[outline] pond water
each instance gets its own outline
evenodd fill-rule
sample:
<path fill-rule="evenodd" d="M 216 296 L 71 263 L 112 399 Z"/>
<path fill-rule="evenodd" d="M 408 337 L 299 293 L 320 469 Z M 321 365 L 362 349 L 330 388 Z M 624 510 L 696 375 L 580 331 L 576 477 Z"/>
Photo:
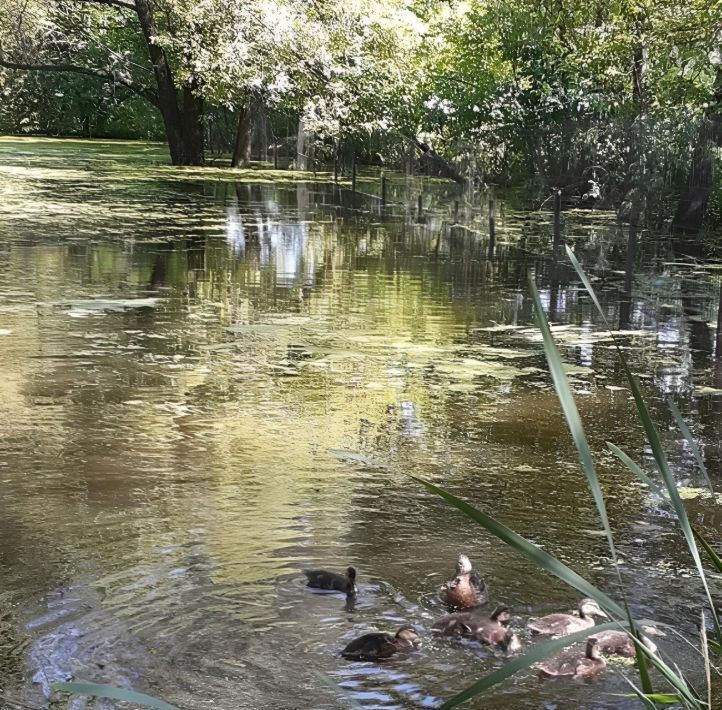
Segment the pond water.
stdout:
<path fill-rule="evenodd" d="M 608 439 L 648 466 L 651 462 L 615 352 L 572 272 L 549 259 L 550 215 L 500 201 L 497 254 L 488 261 L 484 214 L 439 182 L 391 177 L 388 206 L 381 209 L 375 176 L 361 178 L 357 197 L 324 179 L 248 171 L 240 183 L 226 169 L 169 169 L 158 145 L 27 139 L 0 139 L 0 459 L 0 689 L 9 696 L 44 707 L 49 681 L 72 678 L 142 689 L 184 708 L 432 708 L 505 660 L 478 646 L 433 639 L 429 628 L 444 611 L 434 594 L 463 550 L 485 575 L 493 602 L 507 603 L 525 645 L 524 623 L 533 616 L 574 607 L 578 595 L 518 556 L 416 484 L 410 473 L 438 483 L 497 517 L 618 597 L 605 541 L 549 377 L 531 309 L 527 277 L 535 277 L 569 371 L 604 485 L 633 612 L 694 634 L 701 598 L 690 558 L 667 512 L 606 453 Z M 674 262 L 663 240 L 644 235 L 632 303 L 621 299 L 624 236 L 609 214 L 572 210 L 566 214 L 566 235 L 598 281 L 600 297 L 642 382 L 692 512 L 718 543 L 722 507 L 698 492 L 702 481 L 664 402 L 671 395 L 700 441 L 710 475 L 718 486 L 722 472 L 722 375 L 711 359 L 720 266 Z M 480 708 L 624 707 L 628 687 L 618 672 L 635 671 L 617 663 L 594 683 L 540 682 L 534 671 L 524 672 L 468 704 Z M 426 638 L 419 652 L 382 664 L 345 662 L 338 651 L 353 638 L 370 630 L 392 630 L 411 622 Z M 343 568 L 357 567 L 360 592 L 356 609 L 347 611 L 342 596 L 313 594 L 304 586 L 303 567 Z M 699 681 L 697 657 L 670 633 L 658 644 Z M 112 703 L 75 700 L 72 707 L 113 707 Z M 424 212 L 415 213 L 420 189 Z"/>

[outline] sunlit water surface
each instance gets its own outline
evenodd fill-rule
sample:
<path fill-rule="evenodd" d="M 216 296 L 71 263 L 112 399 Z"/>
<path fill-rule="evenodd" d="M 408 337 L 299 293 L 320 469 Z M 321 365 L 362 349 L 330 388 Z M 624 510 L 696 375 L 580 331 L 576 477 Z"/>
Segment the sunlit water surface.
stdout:
<path fill-rule="evenodd" d="M 501 206 L 498 253 L 488 261 L 485 215 L 446 184 L 393 178 L 388 208 L 379 205 L 377 183 L 360 179 L 357 198 L 324 182 L 251 176 L 240 184 L 214 169 L 169 170 L 158 146 L 6 139 L 0 142 L 0 457 L 0 689 L 8 695 L 43 707 L 53 680 L 80 679 L 145 690 L 185 708 L 432 708 L 504 661 L 480 646 L 435 639 L 427 632 L 443 611 L 434 594 L 464 550 L 484 573 L 494 602 L 508 603 L 524 642 L 528 617 L 574 607 L 576 594 L 536 569 L 417 485 L 409 473 L 443 484 L 558 556 L 618 597 L 605 541 L 549 378 L 532 316 L 527 278 L 534 274 L 555 329 L 597 460 L 623 562 L 624 581 L 635 615 L 668 622 L 693 635 L 701 598 L 690 560 L 667 512 L 606 453 L 609 439 L 649 466 L 650 461 L 611 341 L 571 272 L 542 257 L 550 252 L 549 214 Z M 673 396 L 699 438 L 711 478 L 719 485 L 722 383 L 710 360 L 719 269 L 674 262 L 662 241 L 645 237 L 632 303 L 620 306 L 624 236 L 608 214 L 572 210 L 566 217 L 567 238 L 598 281 L 602 302 L 646 391 L 693 515 L 719 541 L 720 507 L 698 494 L 702 482 L 664 401 Z M 540 682 L 534 671 L 523 672 L 469 705 L 481 708 L 625 707 L 628 687 L 613 667 L 594 683 Z M 392 630 L 410 622 L 426 637 L 421 651 L 380 664 L 346 662 L 337 653 L 352 638 L 372 629 Z M 300 570 L 308 566 L 343 569 L 350 563 L 359 570 L 360 595 L 355 610 L 346 611 L 343 597 L 310 593 Z M 698 659 L 672 635 L 659 642 L 700 683 Z M 72 707 L 113 707 L 112 703 L 75 701 Z M 416 196 L 424 188 L 424 214 L 416 214 Z"/>

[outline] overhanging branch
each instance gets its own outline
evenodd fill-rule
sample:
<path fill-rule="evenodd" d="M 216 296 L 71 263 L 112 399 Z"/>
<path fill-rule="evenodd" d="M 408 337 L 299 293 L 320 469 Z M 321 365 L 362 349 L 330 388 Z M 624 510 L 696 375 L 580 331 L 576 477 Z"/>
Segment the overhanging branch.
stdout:
<path fill-rule="evenodd" d="M 154 92 L 145 87 L 139 86 L 133 82 L 122 78 L 113 73 L 94 68 L 75 65 L 67 63 L 37 64 L 30 64 L 6 61 L 1 55 L 0 57 L 0 66 L 9 69 L 23 71 L 47 71 L 76 73 L 100 78 L 123 86 L 140 96 L 144 98 L 157 107 L 158 105 L 158 99 Z"/>
<path fill-rule="evenodd" d="M 101 4 L 124 9 L 127 9 L 135 12 L 135 5 L 130 2 L 126 2 L 123 0 L 79 0 L 80 2 L 89 3 Z"/>

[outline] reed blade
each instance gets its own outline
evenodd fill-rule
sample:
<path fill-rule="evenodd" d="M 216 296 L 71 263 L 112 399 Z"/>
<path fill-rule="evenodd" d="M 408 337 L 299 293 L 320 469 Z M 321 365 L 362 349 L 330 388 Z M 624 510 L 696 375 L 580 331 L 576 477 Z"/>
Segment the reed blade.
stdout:
<path fill-rule="evenodd" d="M 179 710 L 176 707 L 163 701 L 145 694 L 108 685 L 82 682 L 54 682 L 50 684 L 54 690 L 71 694 L 119 700 L 143 707 L 153 708 L 157 710 Z"/>

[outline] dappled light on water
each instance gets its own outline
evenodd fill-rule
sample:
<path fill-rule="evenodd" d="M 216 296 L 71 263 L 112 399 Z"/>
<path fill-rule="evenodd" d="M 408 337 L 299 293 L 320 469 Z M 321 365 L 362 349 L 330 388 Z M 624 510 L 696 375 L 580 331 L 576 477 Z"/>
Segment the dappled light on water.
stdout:
<path fill-rule="evenodd" d="M 466 551 L 488 580 L 492 601 L 508 604 L 525 645 L 528 618 L 575 607 L 575 596 L 419 489 L 407 473 L 439 482 L 505 522 L 614 594 L 614 573 L 549 376 L 525 288 L 527 272 L 535 271 L 600 468 L 635 615 L 671 622 L 690 634 L 698 618 L 692 565 L 659 503 L 604 452 L 610 439 L 639 461 L 649 461 L 609 333 L 598 323 L 571 273 L 537 256 L 549 248 L 548 224 L 509 203 L 499 214 L 499 256 L 488 262 L 481 212 L 468 206 L 464 223 L 451 224 L 448 185 L 396 178 L 389 190 L 395 202 L 383 211 L 370 197 L 350 197 L 319 174 L 317 181 L 263 179 L 210 169 L 169 170 L 155 165 L 157 146 L 135 154 L 125 145 L 1 140 L 0 145 L 0 256 L 4 277 L 0 292 L 0 468 L 5 512 L 0 518 L 0 653 L 4 687 L 29 702 L 40 702 L 53 680 L 81 679 L 142 689 L 184 707 L 337 708 L 352 700 L 362 707 L 434 707 L 505 659 L 479 644 L 434 638 L 430 627 L 444 611 L 434 592 L 450 574 L 459 551 Z M 673 395 L 701 442 L 710 474 L 718 480 L 722 381 L 710 368 L 712 309 L 719 271 L 698 269 L 691 297 L 689 267 L 665 263 L 650 249 L 627 315 L 621 318 L 617 228 L 608 215 L 581 212 L 568 218 L 569 237 L 593 272 L 605 275 L 599 291 L 626 355 L 647 389 L 663 431 L 673 424 L 663 398 Z M 478 707 L 619 707 L 625 683 L 609 670 L 595 684 L 541 682 L 529 671 L 478 700 Z M 338 654 L 349 641 L 367 631 L 394 629 L 411 622 L 425 640 L 418 651 L 385 663 L 353 663 Z M 701 493 L 693 457 L 670 427 L 667 436 L 675 472 L 689 506 L 714 534 L 720 523 L 714 499 Z M 314 593 L 304 585 L 303 567 L 347 568 L 357 567 L 360 593 L 352 610 L 342 595 Z M 403 197 L 425 188 L 428 208 L 423 223 L 410 218 Z M 668 636 L 658 644 L 692 667 L 685 645 Z"/>

